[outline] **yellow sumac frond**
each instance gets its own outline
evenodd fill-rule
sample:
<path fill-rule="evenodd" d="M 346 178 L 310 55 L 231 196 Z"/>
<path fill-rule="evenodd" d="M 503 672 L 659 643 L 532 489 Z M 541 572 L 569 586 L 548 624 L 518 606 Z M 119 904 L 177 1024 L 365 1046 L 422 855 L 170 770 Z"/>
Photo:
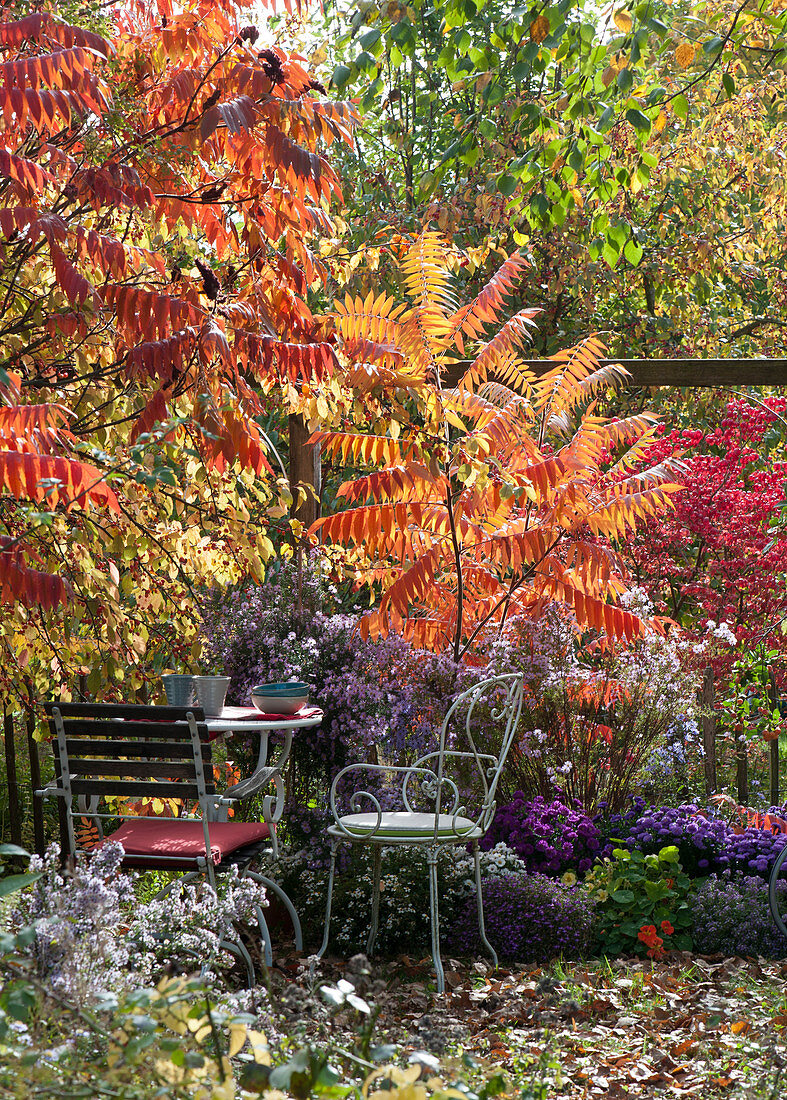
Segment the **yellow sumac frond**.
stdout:
<path fill-rule="evenodd" d="M 363 463 L 379 465 L 382 463 L 397 464 L 402 461 L 402 454 L 399 443 L 388 437 L 339 432 L 328 432 L 318 431 L 311 434 L 309 441 L 309 445 L 320 444 L 324 454 L 339 458 L 345 464 L 354 464 Z"/>
<path fill-rule="evenodd" d="M 451 277 L 447 265 L 447 247 L 442 235 L 433 231 L 426 230 L 417 237 L 400 262 L 400 266 L 407 291 L 416 304 L 416 308 L 433 310 L 446 318 L 456 313 L 457 304 L 451 289 Z"/>

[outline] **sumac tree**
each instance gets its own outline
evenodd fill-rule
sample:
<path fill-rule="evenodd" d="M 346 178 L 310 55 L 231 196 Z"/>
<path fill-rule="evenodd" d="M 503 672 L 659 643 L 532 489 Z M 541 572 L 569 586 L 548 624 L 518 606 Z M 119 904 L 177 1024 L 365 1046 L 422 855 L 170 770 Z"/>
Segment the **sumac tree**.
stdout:
<path fill-rule="evenodd" d="M 391 395 L 395 428 L 382 437 L 350 429 L 316 434 L 326 453 L 342 462 L 373 467 L 369 473 L 344 483 L 337 494 L 350 506 L 318 521 L 311 530 L 352 551 L 357 577 L 381 592 L 379 605 L 362 619 L 361 632 L 374 637 L 396 629 L 422 647 L 449 648 L 458 660 L 484 631 L 512 614 L 537 615 L 548 601 L 569 606 L 580 628 L 592 628 L 605 637 L 632 637 L 641 630 L 641 620 L 618 604 L 625 587 L 611 540 L 625 537 L 643 518 L 665 512 L 676 489 L 668 462 L 635 471 L 631 469 L 653 437 L 653 419 L 646 414 L 609 422 L 592 413 L 592 398 L 619 378 L 618 368 L 599 366 L 603 347 L 594 337 L 554 357 L 554 368 L 537 380 L 522 357 L 536 310 L 522 308 L 488 336 L 525 263 L 514 254 L 473 300 L 462 307 L 453 298 L 445 244 L 438 234 L 424 232 L 402 258 L 401 273 L 410 303 L 398 303 L 384 294 L 337 301 L 336 324 L 341 351 L 350 363 L 346 379 L 360 392 L 382 387 Z"/>

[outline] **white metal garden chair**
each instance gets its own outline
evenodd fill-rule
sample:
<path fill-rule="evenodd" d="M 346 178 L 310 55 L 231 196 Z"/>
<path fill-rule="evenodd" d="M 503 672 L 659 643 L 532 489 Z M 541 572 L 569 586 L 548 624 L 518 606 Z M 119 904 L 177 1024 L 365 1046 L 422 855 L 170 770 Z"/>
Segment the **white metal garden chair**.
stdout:
<path fill-rule="evenodd" d="M 374 845 L 374 863 L 371 923 L 366 954 L 372 955 L 378 928 L 382 847 L 413 846 L 426 849 L 429 879 L 432 954 L 439 993 L 444 992 L 445 982 L 440 953 L 437 862 L 440 851 L 447 846 L 470 845 L 474 856 L 479 930 L 482 941 L 497 967 L 497 954 L 485 936 L 479 843 L 494 819 L 496 787 L 517 728 L 522 706 L 523 678 L 515 673 L 484 680 L 460 695 L 448 711 L 440 729 L 438 749 L 419 758 L 410 766 L 360 763 L 346 767 L 334 778 L 329 799 L 335 822 L 327 830 L 331 838 L 331 859 L 323 940 L 317 957 L 325 953 L 329 937 L 337 852 L 340 843 Z M 340 792 L 355 775 L 375 774 L 381 786 L 376 793 L 355 789 L 348 802 L 352 813 L 341 813 L 337 805 Z M 380 799 L 395 792 L 402 809 L 383 810 Z M 426 802 L 428 810 L 413 808 Z M 394 779 L 393 790 L 383 785 Z"/>

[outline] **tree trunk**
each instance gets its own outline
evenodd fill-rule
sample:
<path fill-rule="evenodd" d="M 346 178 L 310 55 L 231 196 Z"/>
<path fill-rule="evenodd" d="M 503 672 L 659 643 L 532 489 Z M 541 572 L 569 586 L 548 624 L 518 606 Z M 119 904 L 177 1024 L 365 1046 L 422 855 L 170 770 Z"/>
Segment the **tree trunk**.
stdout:
<path fill-rule="evenodd" d="M 4 708 L 3 714 L 4 722 L 4 741 L 9 813 L 9 834 L 11 843 L 21 846 L 22 841 L 21 818 L 18 781 L 16 763 L 16 751 L 13 713 Z"/>
<path fill-rule="evenodd" d="M 716 724 L 713 668 L 707 667 L 704 674 L 703 685 L 699 695 L 699 699 L 701 707 L 701 722 L 704 752 L 704 765 L 707 796 L 717 793 L 716 752 Z"/>

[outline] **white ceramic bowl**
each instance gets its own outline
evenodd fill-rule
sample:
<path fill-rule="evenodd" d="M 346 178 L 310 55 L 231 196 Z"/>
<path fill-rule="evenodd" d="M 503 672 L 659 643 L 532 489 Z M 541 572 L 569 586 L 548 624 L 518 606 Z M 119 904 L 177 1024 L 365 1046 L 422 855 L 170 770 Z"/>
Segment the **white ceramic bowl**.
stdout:
<path fill-rule="evenodd" d="M 308 700 L 308 690 L 301 694 L 291 695 L 283 695 L 279 693 L 268 695 L 256 692 L 252 692 L 252 701 L 255 707 L 263 713 L 276 714 L 295 714 Z"/>

